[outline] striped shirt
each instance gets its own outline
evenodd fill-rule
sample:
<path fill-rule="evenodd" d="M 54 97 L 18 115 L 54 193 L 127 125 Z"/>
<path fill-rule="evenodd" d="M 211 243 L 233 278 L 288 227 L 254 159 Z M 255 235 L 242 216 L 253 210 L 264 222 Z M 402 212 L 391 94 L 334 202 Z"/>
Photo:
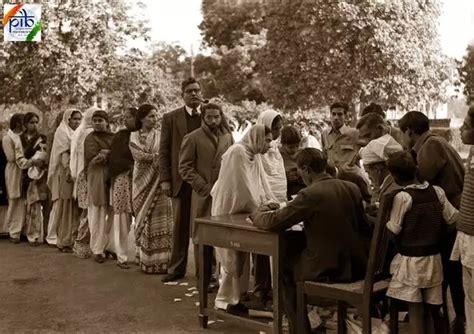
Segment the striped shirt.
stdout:
<path fill-rule="evenodd" d="M 462 194 L 461 199 L 461 203 L 459 213 L 460 213 L 459 220 L 457 224 L 457 230 L 461 231 L 469 235 L 474 235 L 474 160 L 473 162 L 474 154 L 474 146 L 472 146 L 470 152 L 469 156 L 467 160 L 466 172 L 464 180 L 464 185 Z"/>

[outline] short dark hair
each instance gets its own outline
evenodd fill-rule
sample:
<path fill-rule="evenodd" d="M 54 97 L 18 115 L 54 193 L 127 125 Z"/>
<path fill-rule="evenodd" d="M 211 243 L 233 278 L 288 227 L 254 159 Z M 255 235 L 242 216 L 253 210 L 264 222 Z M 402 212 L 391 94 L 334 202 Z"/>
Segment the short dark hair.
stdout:
<path fill-rule="evenodd" d="M 376 114 L 380 115 L 384 120 L 386 116 L 386 115 L 384 111 L 383 110 L 382 106 L 381 106 L 378 104 L 374 103 L 370 103 L 369 105 L 365 107 L 361 113 L 361 117 L 365 115 L 373 113 Z"/>
<path fill-rule="evenodd" d="M 202 88 L 200 82 L 195 79 L 194 77 L 191 77 L 187 79 L 183 81 L 182 80 L 181 87 L 181 92 L 184 93 L 185 89 L 188 85 L 196 83 Z"/>
<path fill-rule="evenodd" d="M 9 123 L 9 126 L 11 130 L 14 130 L 20 126 L 24 125 L 23 124 L 24 116 L 25 115 L 20 113 L 16 113 L 12 115 L 12 116 Z"/>
<path fill-rule="evenodd" d="M 286 145 L 295 145 L 300 143 L 301 141 L 301 135 L 299 131 L 293 126 L 289 125 L 282 127 L 281 134 L 281 144 Z"/>
<path fill-rule="evenodd" d="M 390 156 L 386 163 L 388 169 L 392 175 L 396 180 L 400 180 L 404 182 L 407 182 L 415 179 L 417 172 L 417 167 L 413 157 L 410 152 L 406 151 L 402 151 L 394 153 Z"/>
<path fill-rule="evenodd" d="M 139 130 L 142 128 L 142 121 L 145 117 L 149 115 L 152 110 L 157 110 L 157 109 L 154 105 L 148 104 L 142 104 L 138 109 L 138 110 L 135 117 L 136 129 Z"/>
<path fill-rule="evenodd" d="M 418 111 L 410 111 L 403 116 L 398 122 L 398 126 L 403 133 L 409 129 L 412 130 L 415 134 L 420 135 L 430 130 L 430 126 L 428 117 L 422 113 Z"/>
<path fill-rule="evenodd" d="M 375 113 L 371 113 L 364 115 L 358 122 L 356 126 L 357 130 L 364 126 L 369 127 L 367 128 L 372 129 L 374 128 L 378 125 L 388 125 L 385 121 L 379 114 Z"/>
<path fill-rule="evenodd" d="M 37 118 L 39 122 L 39 115 L 33 112 L 29 112 L 24 115 L 23 122 L 24 126 L 26 126 L 33 118 Z"/>
<path fill-rule="evenodd" d="M 208 104 L 203 104 L 201 107 L 201 116 L 203 119 L 205 115 L 207 110 L 219 110 L 222 116 L 223 111 L 221 107 L 217 104 L 213 103 L 206 103 Z"/>
<path fill-rule="evenodd" d="M 327 157 L 320 150 L 313 148 L 304 148 L 297 153 L 296 160 L 297 164 L 300 168 L 304 166 L 308 167 L 312 171 L 316 173 L 321 173 L 326 171 L 327 165 Z"/>
<path fill-rule="evenodd" d="M 341 102 L 335 102 L 337 103 L 333 103 L 330 107 L 331 112 L 334 109 L 338 108 L 342 108 L 344 110 L 344 114 L 347 114 L 349 110 L 349 107 L 347 103 Z"/>

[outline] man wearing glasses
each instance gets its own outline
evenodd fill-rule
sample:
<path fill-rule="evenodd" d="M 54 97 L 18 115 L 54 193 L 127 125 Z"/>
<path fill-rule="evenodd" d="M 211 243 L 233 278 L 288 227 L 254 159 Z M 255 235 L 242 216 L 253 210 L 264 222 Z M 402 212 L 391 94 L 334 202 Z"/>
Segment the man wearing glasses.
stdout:
<path fill-rule="evenodd" d="M 167 276 L 162 279 L 163 283 L 183 278 L 186 274 L 186 270 L 188 253 L 190 224 L 190 213 L 192 189 L 190 185 L 181 178 L 178 171 L 180 147 L 184 136 L 199 128 L 201 124 L 200 110 L 201 104 L 201 86 L 199 82 L 193 78 L 189 78 L 181 83 L 182 95 L 185 106 L 164 114 L 162 120 L 159 155 L 159 164 L 161 183 L 161 188 L 164 194 L 172 198 L 173 219 L 172 246 L 171 257 Z"/>

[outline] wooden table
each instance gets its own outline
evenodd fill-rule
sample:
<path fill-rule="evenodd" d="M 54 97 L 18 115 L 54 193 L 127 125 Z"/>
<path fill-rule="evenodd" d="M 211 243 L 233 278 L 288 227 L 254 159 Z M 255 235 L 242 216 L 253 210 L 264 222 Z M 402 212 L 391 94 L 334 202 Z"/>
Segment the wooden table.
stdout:
<path fill-rule="evenodd" d="M 246 220 L 247 215 L 227 215 L 225 216 L 204 217 L 195 219 L 197 225 L 199 238 L 199 296 L 200 300 L 199 309 L 199 319 L 201 327 L 207 328 L 208 318 L 211 314 L 219 318 L 235 319 L 254 329 L 264 331 L 268 333 L 282 333 L 281 324 L 282 320 L 281 315 L 281 307 L 282 303 L 281 290 L 281 279 L 279 271 L 280 267 L 280 234 L 259 230 Z M 208 275 L 204 271 L 209 267 L 205 261 L 209 261 L 204 255 L 204 248 L 210 246 L 233 249 L 240 251 L 271 256 L 272 260 L 273 290 L 273 322 L 269 322 L 271 319 L 260 320 L 257 318 L 253 318 L 234 315 L 221 310 L 217 310 L 212 306 L 208 308 L 208 298 L 207 285 L 204 279 Z"/>

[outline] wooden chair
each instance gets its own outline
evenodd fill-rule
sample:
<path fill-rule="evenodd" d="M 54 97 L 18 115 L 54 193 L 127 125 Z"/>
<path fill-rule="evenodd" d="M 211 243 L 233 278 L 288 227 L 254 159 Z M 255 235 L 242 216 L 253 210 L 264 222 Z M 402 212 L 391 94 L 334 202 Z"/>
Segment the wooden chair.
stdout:
<path fill-rule="evenodd" d="M 359 311 L 362 317 L 363 333 L 371 333 L 371 308 L 375 300 L 382 300 L 385 296 L 389 283 L 388 260 L 387 253 L 389 246 L 389 237 L 385 225 L 387 221 L 386 205 L 390 205 L 394 195 L 384 197 L 378 212 L 377 222 L 375 225 L 371 242 L 365 279 L 352 283 L 335 283 L 331 284 L 308 281 L 297 283 L 297 319 L 298 333 L 305 333 L 305 319 L 304 312 L 307 312 L 307 303 L 308 297 L 317 297 L 329 299 L 337 301 L 338 309 L 338 334 L 346 333 L 346 327 L 347 309 L 348 305 L 356 307 Z M 392 333 L 396 333 L 398 316 L 396 308 L 390 307 L 390 319 L 395 320 L 390 322 L 390 328 Z"/>

